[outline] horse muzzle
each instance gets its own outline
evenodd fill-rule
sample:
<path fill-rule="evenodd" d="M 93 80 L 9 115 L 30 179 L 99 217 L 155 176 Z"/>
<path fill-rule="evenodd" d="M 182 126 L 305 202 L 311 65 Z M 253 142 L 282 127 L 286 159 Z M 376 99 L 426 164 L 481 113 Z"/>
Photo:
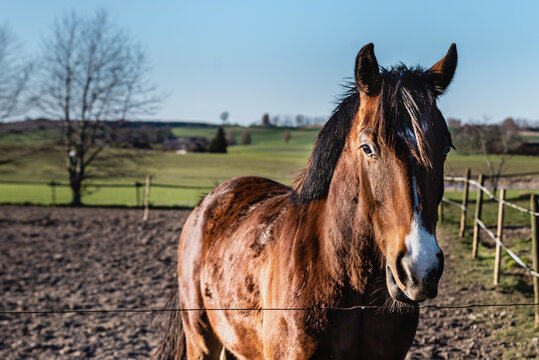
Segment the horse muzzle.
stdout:
<path fill-rule="evenodd" d="M 427 299 L 431 299 L 436 297 L 438 293 L 438 284 L 443 272 L 444 264 L 444 258 L 443 254 L 440 250 L 436 255 L 437 260 L 436 265 L 425 272 L 420 274 L 414 273 L 402 256 L 398 257 L 395 266 L 386 266 L 386 282 L 388 290 L 393 299 L 407 303 L 411 303 L 423 301 Z"/>

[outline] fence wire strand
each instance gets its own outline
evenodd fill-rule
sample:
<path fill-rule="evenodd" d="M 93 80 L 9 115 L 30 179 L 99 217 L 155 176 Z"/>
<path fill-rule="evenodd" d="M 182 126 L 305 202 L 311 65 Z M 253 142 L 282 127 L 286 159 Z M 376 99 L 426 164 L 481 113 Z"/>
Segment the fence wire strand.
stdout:
<path fill-rule="evenodd" d="M 395 310 L 395 307 L 387 306 L 365 305 L 347 307 L 293 307 L 287 308 L 283 307 L 263 308 L 177 308 L 169 309 L 165 308 L 127 309 L 72 309 L 22 310 L 0 310 L 0 315 L 19 315 L 26 314 L 41 315 L 64 314 L 85 314 L 108 313 L 141 313 L 174 312 L 215 311 L 318 311 L 331 310 L 342 311 L 365 310 Z M 437 310 L 450 309 L 464 309 L 486 307 L 508 307 L 539 306 L 539 303 L 481 303 L 477 304 L 433 305 L 419 305 L 416 309 L 433 309 Z M 467 182 L 475 186 L 480 189 L 491 199 L 522 212 L 539 217 L 539 213 L 504 200 L 500 199 L 477 181 L 461 177 L 446 176 L 443 180 L 452 181 Z M 500 239 L 491 231 L 487 227 L 480 219 L 473 219 L 477 224 L 525 270 L 532 276 L 539 277 L 539 272 L 534 271 L 528 266 L 519 257 L 500 241 Z M 459 203 L 443 197 L 442 201 L 457 207 L 467 213 L 467 209 Z M 170 187 L 186 187 L 188 186 L 163 184 L 152 184 L 153 186 Z M 0 183 L 12 183 L 5 181 L 0 181 Z M 132 185 L 122 184 L 121 186 L 134 186 Z M 54 185 L 63 185 L 58 183 L 54 183 Z M 101 186 L 108 186 L 104 184 L 98 184 Z M 36 182 L 24 182 L 28 184 Z"/>
<path fill-rule="evenodd" d="M 511 256 L 515 261 L 531 275 L 537 277 L 539 277 L 539 273 L 533 270 L 528 266 L 525 264 L 523 260 L 519 257 L 500 241 L 500 239 L 490 231 L 484 223 L 479 219 L 475 219 L 475 221 L 489 236 L 491 238 Z"/>
<path fill-rule="evenodd" d="M 0 310 L 0 315 L 26 315 L 24 314 L 37 315 L 70 314 L 79 314 L 77 315 L 104 313 L 153 313 L 176 312 L 216 311 L 325 311 L 329 310 L 338 311 L 371 310 L 385 310 L 398 311 L 398 307 L 369 305 L 358 305 L 347 307 L 325 306 L 313 307 L 283 307 L 261 308 L 243 308 L 239 307 L 231 308 L 163 308 L 123 309 L 119 308 L 113 309 L 81 309 L 71 310 L 67 309 L 31 310 Z M 470 304 L 438 305 L 434 304 L 418 305 L 417 310 L 426 309 L 442 310 L 455 309 L 463 309 L 493 307 L 514 307 L 539 306 L 539 303 L 472 303 Z"/>
<path fill-rule="evenodd" d="M 463 205 L 459 203 L 446 198 L 442 198 L 442 201 L 457 207 L 461 209 L 462 211 L 467 212 L 467 209 Z"/>
<path fill-rule="evenodd" d="M 456 177 L 446 176 L 443 180 L 452 181 L 458 181 L 470 183 L 478 188 L 491 199 L 513 208 L 519 211 L 527 213 L 535 216 L 539 216 L 539 212 L 535 212 L 529 209 L 524 208 L 497 197 L 486 188 L 478 182 L 464 177 Z M 487 227 L 480 219 L 474 219 L 475 222 L 502 248 L 525 270 L 532 276 L 539 277 L 539 273 L 533 270 L 519 257 L 512 251 L 491 231 Z M 467 213 L 467 209 L 459 203 L 444 198 L 441 200 L 458 207 Z"/>
<path fill-rule="evenodd" d="M 443 179 L 450 181 L 454 181 L 467 182 L 481 189 L 489 198 L 498 202 L 502 202 L 505 205 L 513 208 L 519 211 L 535 216 L 539 216 L 539 212 L 535 212 L 530 209 L 525 208 L 512 203 L 505 200 L 502 200 L 497 197 L 485 187 L 475 180 L 467 179 L 463 177 L 453 177 L 447 176 Z"/>

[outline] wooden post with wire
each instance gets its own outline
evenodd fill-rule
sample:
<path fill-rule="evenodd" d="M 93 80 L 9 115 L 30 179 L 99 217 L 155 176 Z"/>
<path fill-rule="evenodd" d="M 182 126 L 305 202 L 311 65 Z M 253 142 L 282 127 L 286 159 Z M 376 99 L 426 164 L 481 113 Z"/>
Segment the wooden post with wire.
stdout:
<path fill-rule="evenodd" d="M 151 176 L 148 175 L 146 178 L 145 196 L 144 201 L 144 210 L 143 221 L 147 221 L 149 216 L 149 202 L 151 183 Z"/>
<path fill-rule="evenodd" d="M 461 217 L 460 224 L 459 237 L 463 237 L 465 232 L 466 226 L 466 211 L 468 203 L 469 184 L 470 174 L 470 168 L 466 169 L 465 177 L 466 181 L 464 183 L 464 188 L 462 202 L 463 209 L 461 211 Z"/>
<path fill-rule="evenodd" d="M 500 242 L 503 242 L 503 232 L 504 210 L 504 206 L 503 202 L 505 199 L 505 190 L 503 187 L 500 191 L 499 198 L 500 199 L 499 203 L 498 214 L 497 233 L 496 235 Z M 500 274 L 502 249 L 500 245 L 496 242 L 495 264 L 494 271 L 494 282 L 493 280 L 494 285 L 499 285 Z"/>
<path fill-rule="evenodd" d="M 474 219 L 473 244 L 472 242 L 472 258 L 476 258 L 477 254 L 479 238 L 479 225 L 476 221 L 481 219 L 483 193 L 481 188 L 477 186 L 477 195 L 475 212 Z M 484 177 L 481 173 L 478 178 L 478 182 L 482 187 L 484 183 Z"/>
<path fill-rule="evenodd" d="M 532 247 L 533 267 L 534 271 L 539 272 L 539 248 L 538 244 L 539 238 L 539 217 L 531 213 L 531 221 L 532 243 Z M 539 277 L 533 276 L 534 297 L 535 309 L 535 320 L 534 327 L 539 329 L 539 304 L 539 283 Z M 537 195 L 532 194 L 530 198 L 530 207 L 533 212 L 537 212 L 539 208 Z"/>

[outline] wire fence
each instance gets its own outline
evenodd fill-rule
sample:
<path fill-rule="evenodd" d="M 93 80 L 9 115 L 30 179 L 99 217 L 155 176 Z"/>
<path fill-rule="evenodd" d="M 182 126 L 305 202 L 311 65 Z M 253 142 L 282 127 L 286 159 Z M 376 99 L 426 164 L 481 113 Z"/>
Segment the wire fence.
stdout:
<path fill-rule="evenodd" d="M 443 219 L 443 202 L 458 207 L 461 211 L 460 231 L 459 236 L 464 236 L 468 214 L 467 204 L 468 204 L 469 185 L 473 185 L 477 189 L 476 204 L 473 220 L 474 224 L 472 251 L 472 257 L 476 259 L 480 237 L 479 231 L 482 230 L 496 243 L 496 254 L 494 266 L 494 286 L 499 283 L 501 268 L 501 251 L 502 249 L 524 270 L 533 277 L 534 293 L 535 304 L 539 302 L 539 208 L 536 194 L 530 194 L 530 208 L 526 208 L 505 200 L 505 189 L 501 189 L 499 198 L 484 186 L 484 175 L 480 174 L 477 181 L 470 178 L 470 170 L 467 169 L 465 177 L 460 177 L 448 176 L 444 177 L 444 181 L 459 182 L 464 182 L 462 204 L 443 197 L 439 210 L 440 219 Z M 529 266 L 507 246 L 503 242 L 504 216 L 504 207 L 510 207 L 517 211 L 530 215 L 530 224 L 532 236 L 532 245 L 531 250 L 533 262 L 533 268 Z M 497 231 L 495 235 L 485 224 L 481 218 L 482 212 L 483 194 L 498 204 L 498 216 Z M 539 305 L 535 305 L 535 328 L 539 327 Z"/>
<path fill-rule="evenodd" d="M 391 310 L 395 307 L 387 306 L 362 305 L 349 307 L 320 307 L 294 308 L 290 307 L 274 308 L 177 308 L 169 309 L 165 308 L 111 309 L 79 309 L 75 310 L 67 309 L 14 310 L 0 310 L 0 315 L 19 314 L 35 314 L 39 315 L 72 313 L 79 314 L 106 313 L 146 313 L 169 312 L 208 311 L 307 311 L 333 310 L 343 311 L 377 309 L 382 310 Z M 468 201 L 468 186 L 473 185 L 482 194 L 486 194 L 490 199 L 521 212 L 531 215 L 532 219 L 532 224 L 535 234 L 531 239 L 537 239 L 537 227 L 533 223 L 539 215 L 537 208 L 528 209 L 507 201 L 503 198 L 497 197 L 483 185 L 483 175 L 479 176 L 479 182 L 469 178 L 469 170 L 467 170 L 466 177 L 446 176 L 444 180 L 454 182 L 463 182 L 465 187 L 462 204 L 443 197 L 443 202 L 454 206 L 460 209 L 462 213 L 461 222 L 461 231 L 465 225 L 465 221 L 468 211 L 467 207 Z M 130 188 L 134 187 L 137 191 L 137 205 L 139 201 L 139 188 L 145 187 L 144 204 L 145 210 L 143 219 L 147 219 L 150 206 L 149 198 L 151 188 L 188 189 L 206 191 L 210 191 L 213 187 L 206 186 L 159 183 L 152 183 L 149 175 L 145 183 L 137 181 L 131 184 L 97 183 L 92 183 L 91 186 L 109 188 Z M 531 268 L 502 242 L 501 230 L 497 235 L 490 231 L 481 219 L 477 210 L 482 204 L 482 195 L 478 195 L 474 225 L 486 232 L 500 248 L 506 251 L 520 266 L 537 279 L 539 275 L 536 262 L 534 262 L 534 269 Z M 433 304 L 421 305 L 418 309 L 459 309 L 464 308 L 534 306 L 536 310 L 536 327 L 539 321 L 539 288 L 535 293 L 535 301 L 531 303 L 499 303 L 449 304 L 437 305 Z M 55 186 L 70 186 L 66 183 L 53 181 L 46 182 L 40 181 L 12 181 L 0 180 L 0 184 L 31 185 L 45 185 L 51 187 L 51 203 L 55 205 Z M 539 174 L 539 172 L 517 174 L 521 176 Z M 535 201 L 532 194 L 532 208 Z M 476 233 L 474 226 L 474 238 Z"/>
<path fill-rule="evenodd" d="M 513 208 L 519 211 L 532 215 L 539 216 L 539 212 L 528 209 L 517 205 L 497 197 L 490 191 L 484 186 L 477 181 L 463 177 L 454 177 L 446 176 L 443 180 L 451 181 L 455 181 L 466 182 L 473 185 L 478 188 L 486 195 L 492 200 L 497 202 L 501 202 L 505 205 Z M 460 206 L 460 204 L 452 202 L 445 198 L 445 202 L 455 205 Z"/>
<path fill-rule="evenodd" d="M 78 310 L 64 309 L 30 310 L 0 310 L 0 315 L 22 315 L 26 314 L 33 315 L 75 314 L 83 315 L 84 314 L 110 313 L 163 313 L 172 312 L 227 311 L 343 311 L 366 310 L 394 310 L 399 309 L 394 306 L 360 305 L 347 307 L 326 306 L 310 307 L 282 307 L 260 308 L 231 307 L 221 308 L 136 308 L 132 309 L 126 308 L 102 309 L 76 309 Z M 483 308 L 490 307 L 520 307 L 539 306 L 539 303 L 473 303 L 469 304 L 443 304 L 445 305 L 428 304 L 411 307 L 419 310 L 424 309 L 433 309 L 437 310 L 458 309 Z"/>
<path fill-rule="evenodd" d="M 41 181 L 22 181 L 0 180 L 0 184 L 23 185 L 34 185 L 55 186 L 70 187 L 70 183 L 51 181 L 47 182 Z M 94 187 L 115 188 L 127 188 L 140 187 L 144 186 L 144 182 L 135 181 L 135 182 L 130 184 L 126 183 L 90 183 L 86 186 Z M 172 188 L 181 189 L 209 190 L 211 190 L 214 186 L 202 186 L 190 185 L 174 184 L 152 183 L 152 187 Z"/>
<path fill-rule="evenodd" d="M 446 176 L 443 180 L 452 181 L 459 181 L 466 182 L 475 186 L 488 196 L 490 199 L 502 204 L 513 208 L 518 211 L 529 214 L 536 217 L 539 216 L 539 212 L 519 206 L 503 199 L 497 197 L 479 182 L 465 177 L 454 177 Z M 495 241 L 497 245 L 501 246 L 514 260 L 530 274 L 539 278 L 539 273 L 529 268 L 522 259 L 521 259 L 505 245 L 501 242 L 500 238 L 491 231 L 488 228 L 481 219 L 476 217 L 474 218 L 474 222 L 485 231 L 490 238 Z M 443 197 L 442 201 L 459 208 L 465 213 L 467 213 L 467 208 L 455 201 Z M 534 197 L 532 194 L 532 200 Z"/>
<path fill-rule="evenodd" d="M 146 190 L 142 195 L 140 191 L 145 190 L 147 180 L 143 181 L 136 180 L 130 183 L 88 182 L 84 184 L 83 191 L 83 198 L 90 195 L 95 191 L 91 189 L 134 189 L 133 195 L 128 196 L 124 194 L 122 198 L 110 201 L 93 203 L 93 205 L 114 206 L 133 206 L 137 207 L 144 206 L 146 200 L 145 198 Z M 159 188 L 163 189 L 182 190 L 188 190 L 192 192 L 181 194 L 179 198 L 162 197 L 154 197 L 151 203 L 148 198 L 148 206 L 170 206 L 174 207 L 183 204 L 182 206 L 191 206 L 197 202 L 199 198 L 208 193 L 214 188 L 214 185 L 173 184 L 169 183 L 155 182 L 151 181 L 149 186 L 154 189 Z M 32 201 L 28 201 L 28 197 L 25 192 L 21 192 L 21 198 L 15 201 L 15 203 L 36 203 L 55 206 L 61 203 L 68 204 L 64 195 L 64 201 L 59 201 L 59 196 L 56 189 L 60 187 L 66 188 L 70 188 L 70 184 L 66 182 L 52 180 L 50 181 L 38 181 L 26 180 L 22 181 L 14 180 L 0 180 L 0 185 L 10 185 L 25 186 L 25 185 L 49 187 L 50 197 L 45 202 L 43 196 L 41 202 Z M 119 194 L 114 194 L 110 197 L 114 198 Z M 198 179 L 189 178 L 188 180 L 194 181 Z"/>

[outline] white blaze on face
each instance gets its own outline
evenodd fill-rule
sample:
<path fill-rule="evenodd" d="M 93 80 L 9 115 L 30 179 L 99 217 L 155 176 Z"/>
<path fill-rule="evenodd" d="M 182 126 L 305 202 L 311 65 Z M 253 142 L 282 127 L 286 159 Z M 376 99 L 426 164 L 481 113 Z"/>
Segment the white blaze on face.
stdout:
<path fill-rule="evenodd" d="M 416 179 L 414 176 L 412 182 L 414 198 L 414 213 L 410 231 L 406 237 L 405 242 L 407 249 L 407 253 L 403 260 L 404 269 L 414 278 L 420 281 L 426 277 L 430 272 L 438 268 L 439 264 L 438 254 L 442 252 L 437 243 L 435 236 L 428 231 L 423 224 L 420 213 Z"/>

